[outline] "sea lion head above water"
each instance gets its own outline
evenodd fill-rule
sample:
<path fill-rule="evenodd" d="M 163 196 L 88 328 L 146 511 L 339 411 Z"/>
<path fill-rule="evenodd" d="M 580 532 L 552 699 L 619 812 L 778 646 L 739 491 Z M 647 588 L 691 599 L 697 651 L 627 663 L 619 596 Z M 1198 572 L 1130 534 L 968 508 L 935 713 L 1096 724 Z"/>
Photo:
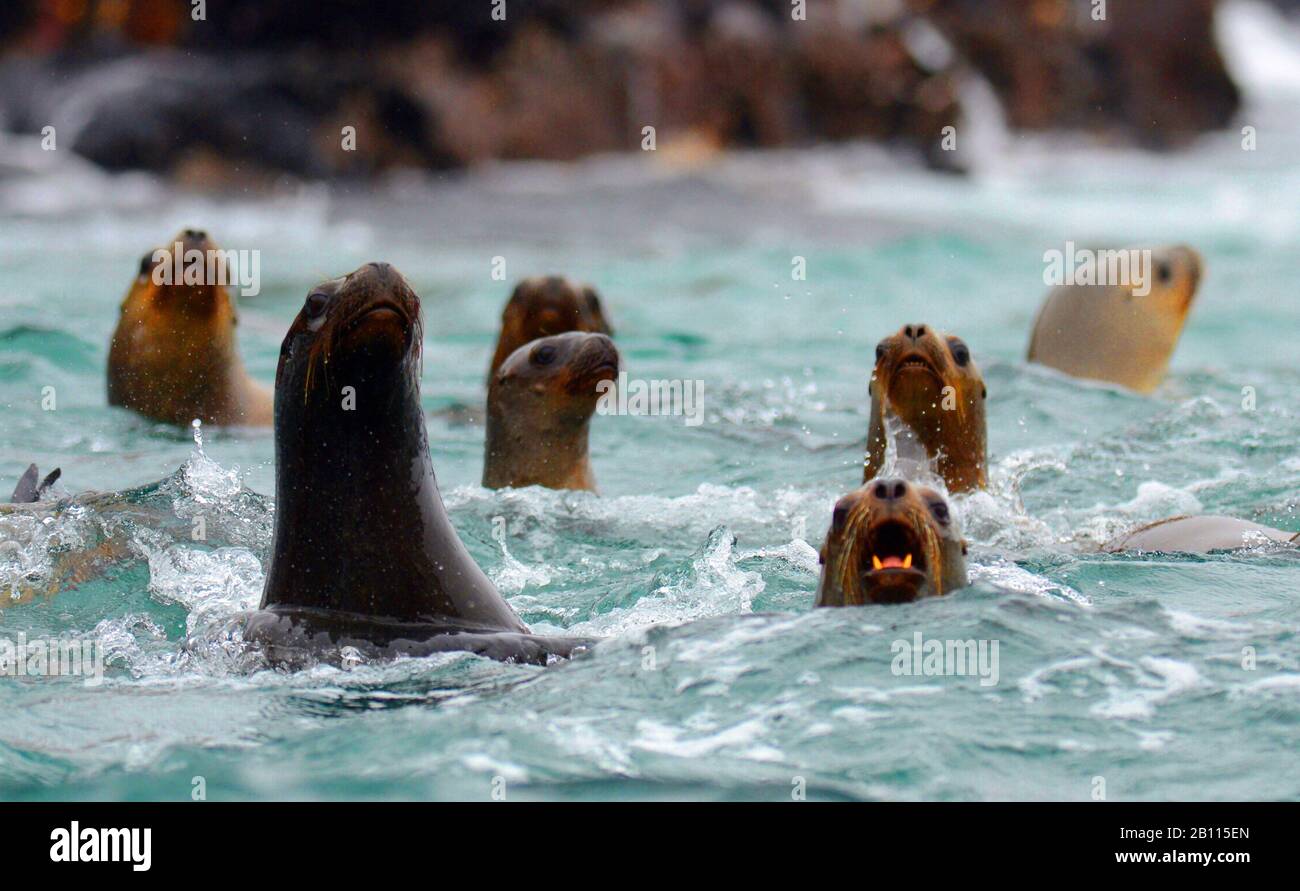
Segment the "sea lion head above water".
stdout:
<path fill-rule="evenodd" d="M 1048 292 L 1034 324 L 1027 360 L 1047 365 L 1075 377 L 1110 382 L 1144 393 L 1153 391 L 1163 379 L 1202 279 L 1203 262 L 1198 252 L 1186 245 L 1151 249 L 1149 272 L 1141 285 L 1060 285 Z"/>
<path fill-rule="evenodd" d="M 620 358 L 612 340 L 605 334 L 572 332 L 537 339 L 516 349 L 494 373 L 489 384 L 487 429 L 483 486 L 490 488 L 517 487 L 536 485 L 559 489 L 596 489 L 588 455 L 589 424 L 603 390 L 602 382 L 613 382 L 618 378 Z"/>
<path fill-rule="evenodd" d="M 420 398 L 421 320 L 419 299 L 399 272 L 385 263 L 369 263 L 347 276 L 314 287 L 283 341 L 276 379 L 276 502 L 274 538 L 261 609 L 302 610 L 354 617 L 333 625 L 353 627 L 355 617 L 468 631 L 528 631 L 464 547 L 447 517 L 432 468 Z"/>
<path fill-rule="evenodd" d="M 239 357 L 235 334 L 237 315 L 229 290 L 214 272 L 225 269 L 224 255 L 203 230 L 185 229 L 166 246 L 145 254 L 121 307 L 120 319 L 111 340 L 107 375 L 109 404 L 126 407 L 156 420 L 183 425 L 196 418 L 214 424 L 270 425 L 273 406 L 270 393 L 249 378 Z"/>
<path fill-rule="evenodd" d="M 922 446 L 926 457 L 953 493 L 987 486 L 987 431 L 985 414 L 986 386 L 966 344 L 954 335 L 943 336 L 925 324 L 908 324 L 877 344 L 871 385 L 871 415 L 864 466 L 864 482 L 882 473 L 886 452 L 889 418 L 895 418 L 905 426 Z"/>
<path fill-rule="evenodd" d="M 896 479 L 875 479 L 841 498 L 834 507 L 831 526 L 820 554 L 822 568 L 816 606 L 846 606 L 873 603 L 899 603 L 948 593 L 967 584 L 965 561 L 966 548 L 946 499 L 937 490 Z"/>
<path fill-rule="evenodd" d="M 499 337 L 489 371 L 489 380 L 505 360 L 520 347 L 538 338 L 574 331 L 612 335 L 613 331 L 605 315 L 599 295 L 591 286 L 578 284 L 558 275 L 527 278 L 517 285 L 503 310 Z"/>

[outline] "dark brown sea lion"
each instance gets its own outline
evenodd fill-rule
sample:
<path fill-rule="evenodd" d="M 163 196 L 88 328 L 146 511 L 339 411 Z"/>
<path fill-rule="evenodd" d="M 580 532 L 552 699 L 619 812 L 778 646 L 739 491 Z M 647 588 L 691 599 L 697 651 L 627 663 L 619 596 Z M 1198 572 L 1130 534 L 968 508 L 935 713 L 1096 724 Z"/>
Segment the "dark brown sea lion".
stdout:
<path fill-rule="evenodd" d="M 499 337 L 489 370 L 489 383 L 502 363 L 520 347 L 538 338 L 574 331 L 612 335 L 613 331 L 605 315 L 599 295 L 592 286 L 579 284 L 558 276 L 526 278 L 516 286 L 503 311 Z"/>
<path fill-rule="evenodd" d="M 900 430 L 923 448 L 925 459 L 932 464 L 951 492 L 962 492 L 987 486 L 987 431 L 985 415 L 986 386 L 967 346 L 957 336 L 943 336 L 925 324 L 907 325 L 878 344 L 871 384 L 871 415 L 864 465 L 864 483 L 881 474 L 885 464 L 889 419 L 897 419 L 906 430 Z M 902 439 L 896 439 L 896 446 L 903 449 Z"/>
<path fill-rule="evenodd" d="M 945 498 L 936 490 L 896 479 L 875 479 L 841 498 L 834 508 L 831 526 L 820 554 L 822 569 L 815 605 L 819 607 L 908 602 L 925 597 L 944 595 L 967 584 L 965 561 L 966 547 Z"/>
<path fill-rule="evenodd" d="M 1152 249 L 1149 277 L 1141 286 L 1063 285 L 1053 288 L 1046 297 L 1035 320 L 1027 360 L 1047 365 L 1075 377 L 1112 382 L 1146 394 L 1162 382 L 1202 277 L 1203 262 L 1199 254 L 1187 245 Z"/>
<path fill-rule="evenodd" d="M 467 649 L 501 659 L 544 663 L 549 656 L 570 654 L 586 641 L 532 636 L 459 540 L 440 497 L 429 453 L 419 383 L 422 328 L 419 299 L 395 268 L 374 262 L 313 289 L 284 339 L 276 376 L 276 501 L 274 538 L 261 608 L 246 619 L 245 637 L 263 645 L 272 660 L 292 663 L 304 655 L 329 657 L 347 645 L 377 657 Z"/>
<path fill-rule="evenodd" d="M 1300 544 L 1300 534 L 1288 532 L 1245 520 L 1222 516 L 1179 516 L 1161 520 L 1141 527 L 1120 537 L 1106 546 L 1105 550 L 1113 552 L 1129 551 L 1202 553 L 1217 550 L 1229 550 L 1254 546 L 1266 541 Z"/>
<path fill-rule="evenodd" d="M 589 425 L 600 397 L 599 383 L 618 379 L 620 357 L 611 339 L 603 334 L 569 332 L 532 341 L 513 352 L 490 379 L 483 485 L 489 488 L 519 487 L 538 485 L 551 488 L 596 490 L 588 453 Z"/>
<path fill-rule="evenodd" d="M 239 355 L 235 334 L 237 315 L 229 290 L 220 282 L 206 281 L 202 284 L 156 283 L 155 269 L 163 262 L 173 270 L 175 245 L 180 243 L 183 265 L 194 250 L 205 258 L 218 249 L 202 230 L 187 229 L 178 234 L 168 246 L 143 256 L 138 273 L 121 306 L 121 315 L 110 345 L 107 374 L 109 404 L 129 408 L 151 418 L 174 424 L 187 424 L 196 418 L 210 424 L 264 426 L 272 422 L 272 393 L 248 377 Z"/>

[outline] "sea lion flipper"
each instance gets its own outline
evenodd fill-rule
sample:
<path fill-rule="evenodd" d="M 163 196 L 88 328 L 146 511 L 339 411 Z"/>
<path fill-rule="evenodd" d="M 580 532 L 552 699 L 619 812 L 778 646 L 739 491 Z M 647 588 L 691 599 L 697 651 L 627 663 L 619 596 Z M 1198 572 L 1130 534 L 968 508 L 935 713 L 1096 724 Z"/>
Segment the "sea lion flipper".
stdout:
<path fill-rule="evenodd" d="M 61 468 L 54 468 L 41 482 L 37 488 L 37 500 L 40 500 L 61 476 Z"/>
<path fill-rule="evenodd" d="M 10 499 L 10 503 L 34 503 L 42 500 L 47 491 L 61 476 L 61 468 L 56 468 L 42 480 L 36 464 L 32 462 L 21 477 Z"/>
<path fill-rule="evenodd" d="M 31 503 L 38 500 L 39 485 L 38 487 L 39 473 L 36 463 L 31 463 L 20 479 L 10 499 L 10 503 Z"/>

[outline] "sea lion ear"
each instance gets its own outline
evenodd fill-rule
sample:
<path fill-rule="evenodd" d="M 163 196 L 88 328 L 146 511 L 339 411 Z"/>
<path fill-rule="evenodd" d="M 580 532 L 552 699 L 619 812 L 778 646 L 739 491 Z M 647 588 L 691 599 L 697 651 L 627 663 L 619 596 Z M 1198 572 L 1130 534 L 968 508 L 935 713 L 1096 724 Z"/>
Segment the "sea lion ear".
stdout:
<path fill-rule="evenodd" d="M 982 384 L 982 388 L 981 399 L 987 399 L 987 386 Z"/>
<path fill-rule="evenodd" d="M 967 540 L 963 538 L 961 541 L 961 551 L 963 556 L 966 556 L 968 553 L 968 545 Z"/>
<path fill-rule="evenodd" d="M 613 337 L 614 332 L 608 319 L 605 315 L 600 297 L 594 288 L 588 285 L 582 288 L 582 294 L 588 309 L 592 316 L 601 323 L 596 333 L 602 333 Z"/>
<path fill-rule="evenodd" d="M 525 292 L 530 286 L 531 279 L 525 278 L 516 284 L 503 310 L 502 314 L 503 320 L 508 313 L 511 306 L 519 302 L 523 301 Z"/>

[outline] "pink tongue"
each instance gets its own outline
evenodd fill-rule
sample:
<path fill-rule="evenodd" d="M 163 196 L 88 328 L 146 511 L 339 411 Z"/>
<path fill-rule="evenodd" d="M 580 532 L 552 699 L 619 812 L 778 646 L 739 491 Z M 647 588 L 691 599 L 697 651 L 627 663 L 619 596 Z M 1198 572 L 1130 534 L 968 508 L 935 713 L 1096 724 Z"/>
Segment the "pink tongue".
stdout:
<path fill-rule="evenodd" d="M 882 568 L 903 568 L 904 566 L 903 559 L 895 556 L 884 557 L 881 561 Z"/>

